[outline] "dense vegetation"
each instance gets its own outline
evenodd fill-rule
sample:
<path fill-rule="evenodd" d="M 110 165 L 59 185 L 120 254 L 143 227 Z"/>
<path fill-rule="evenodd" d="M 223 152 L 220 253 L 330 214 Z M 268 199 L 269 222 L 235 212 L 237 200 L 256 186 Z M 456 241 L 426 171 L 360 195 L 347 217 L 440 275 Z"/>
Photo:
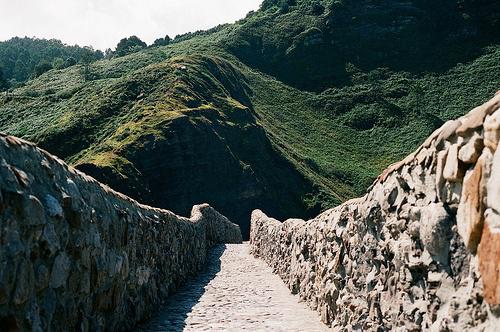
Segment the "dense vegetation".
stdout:
<path fill-rule="evenodd" d="M 246 63 L 262 70 L 293 86 L 310 90 L 322 90 L 329 87 L 350 84 L 349 64 L 365 72 L 381 67 L 418 74 L 424 72 L 444 72 L 460 62 L 465 62 L 478 56 L 484 46 L 498 41 L 498 32 L 500 28 L 498 13 L 498 2 L 487 0 L 444 0 L 439 2 L 428 0 L 411 1 L 403 0 L 340 0 L 330 1 L 308 0 L 266 0 L 263 4 L 263 9 L 250 17 L 242 24 L 234 26 L 232 34 L 226 41 L 226 47 Z"/>
<path fill-rule="evenodd" d="M 24 37 L 24 38 L 16 37 L 4 42 L 0 42 L 0 90 L 9 86 L 15 87 L 23 83 L 30 78 L 36 77 L 53 68 L 58 69 L 62 69 L 73 65 L 85 58 L 91 57 L 92 61 L 98 60 L 103 58 L 103 52 L 86 47 L 72 46 L 65 45 L 59 40 L 49 40 Z"/>
<path fill-rule="evenodd" d="M 232 25 L 223 25 L 209 31 L 177 36 L 173 41 L 160 38 L 156 45 L 126 55 L 87 64 L 81 64 L 61 70 L 51 70 L 0 99 L 0 130 L 30 139 L 112 186 L 145 202 L 186 214 L 191 204 L 207 201 L 242 225 L 252 208 L 262 208 L 280 219 L 293 216 L 306 217 L 351 197 L 360 195 L 383 168 L 405 156 L 446 120 L 459 116 L 489 98 L 500 86 L 500 52 L 499 21 L 494 0 L 398 1 L 265 0 L 261 9 Z"/>

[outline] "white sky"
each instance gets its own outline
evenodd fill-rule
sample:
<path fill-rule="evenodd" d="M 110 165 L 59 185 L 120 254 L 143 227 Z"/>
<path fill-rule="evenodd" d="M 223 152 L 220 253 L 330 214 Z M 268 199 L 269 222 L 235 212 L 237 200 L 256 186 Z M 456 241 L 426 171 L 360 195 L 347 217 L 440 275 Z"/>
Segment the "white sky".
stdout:
<path fill-rule="evenodd" d="M 250 11 L 258 8 L 262 0 L 0 0 L 0 42 L 15 36 L 24 37 L 55 38 L 71 45 L 76 44 L 83 46 L 91 45 L 95 48 L 103 50 L 108 47 L 113 49 L 121 38 L 136 35 L 150 45 L 156 38 L 163 37 L 167 34 L 173 37 L 178 34 L 192 31 L 208 29 L 222 23 L 230 23 L 242 18 Z"/>

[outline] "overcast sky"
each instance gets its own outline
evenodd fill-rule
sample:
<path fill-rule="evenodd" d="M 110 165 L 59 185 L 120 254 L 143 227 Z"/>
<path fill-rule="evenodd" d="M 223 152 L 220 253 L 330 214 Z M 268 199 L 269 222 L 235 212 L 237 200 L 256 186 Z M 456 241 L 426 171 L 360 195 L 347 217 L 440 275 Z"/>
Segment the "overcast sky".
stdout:
<path fill-rule="evenodd" d="M 78 44 L 82 46 L 90 45 L 99 49 L 114 48 L 121 38 L 132 35 L 136 35 L 150 45 L 157 37 L 162 37 L 167 34 L 173 37 L 178 34 L 213 27 L 221 23 L 230 23 L 242 18 L 250 11 L 258 8 L 262 0 L 0 0 L 0 42 L 15 36 L 25 37 L 54 38 L 59 39 L 68 44 Z"/>

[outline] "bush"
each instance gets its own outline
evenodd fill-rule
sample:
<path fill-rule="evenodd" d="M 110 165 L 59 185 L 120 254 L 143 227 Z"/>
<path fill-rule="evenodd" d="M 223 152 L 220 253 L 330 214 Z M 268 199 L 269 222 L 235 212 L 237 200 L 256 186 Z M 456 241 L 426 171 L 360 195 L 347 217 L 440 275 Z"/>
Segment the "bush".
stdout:
<path fill-rule="evenodd" d="M 165 46 L 170 44 L 171 40 L 171 38 L 167 35 L 163 38 L 159 38 L 155 40 L 152 46 Z"/>
<path fill-rule="evenodd" d="M 75 65 L 77 63 L 76 59 L 72 57 L 68 57 L 65 62 L 65 66 L 68 67 Z"/>
<path fill-rule="evenodd" d="M 65 66 L 65 61 L 61 58 L 57 57 L 59 58 L 55 58 L 52 63 L 52 67 L 56 69 L 63 69 L 67 66 Z"/>
<path fill-rule="evenodd" d="M 34 72 L 33 75 L 34 77 L 38 77 L 44 73 L 52 69 L 53 68 L 51 64 L 48 61 L 44 60 L 43 60 L 35 66 Z"/>

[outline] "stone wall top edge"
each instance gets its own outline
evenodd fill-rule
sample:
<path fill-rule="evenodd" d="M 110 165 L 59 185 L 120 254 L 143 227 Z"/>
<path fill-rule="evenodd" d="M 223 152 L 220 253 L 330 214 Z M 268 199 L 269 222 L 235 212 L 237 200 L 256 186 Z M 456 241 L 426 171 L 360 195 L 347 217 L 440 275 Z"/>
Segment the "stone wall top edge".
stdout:
<path fill-rule="evenodd" d="M 10 148 L 32 149 L 32 152 L 37 153 L 46 158 L 62 171 L 67 172 L 69 177 L 77 178 L 82 181 L 99 187 L 102 192 L 123 203 L 132 205 L 141 210 L 155 214 L 159 214 L 167 219 L 174 218 L 190 223 L 196 223 L 203 219 L 201 215 L 193 215 L 194 211 L 200 211 L 195 204 L 190 217 L 180 216 L 169 210 L 158 208 L 141 203 L 130 197 L 113 189 L 107 185 L 100 182 L 94 178 L 75 168 L 69 165 L 56 156 L 30 142 L 18 137 L 13 136 L 3 132 L 0 132 L 0 140 L 3 141 L 6 146 Z M 210 206 L 205 203 L 197 206 Z"/>

